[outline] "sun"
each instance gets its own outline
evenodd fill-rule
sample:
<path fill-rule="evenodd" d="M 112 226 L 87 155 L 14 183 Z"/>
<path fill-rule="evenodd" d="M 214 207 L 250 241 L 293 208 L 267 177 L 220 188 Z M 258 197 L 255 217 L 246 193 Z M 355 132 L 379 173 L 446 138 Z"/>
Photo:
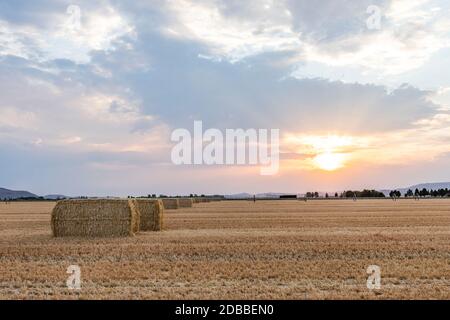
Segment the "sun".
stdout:
<path fill-rule="evenodd" d="M 313 163 L 319 168 L 323 170 L 329 171 L 333 171 L 343 167 L 344 165 L 345 159 L 345 155 L 340 153 L 326 152 L 327 153 L 323 153 L 316 155 L 313 159 Z"/>
<path fill-rule="evenodd" d="M 287 137 L 287 142 L 292 145 L 297 146 L 296 152 L 307 155 L 306 159 L 298 164 L 309 170 L 315 170 L 334 171 L 345 167 L 349 165 L 353 158 L 351 150 L 357 147 L 361 142 L 354 137 L 346 135 L 334 135 L 330 134 L 326 135 L 297 135 L 293 134 Z"/>

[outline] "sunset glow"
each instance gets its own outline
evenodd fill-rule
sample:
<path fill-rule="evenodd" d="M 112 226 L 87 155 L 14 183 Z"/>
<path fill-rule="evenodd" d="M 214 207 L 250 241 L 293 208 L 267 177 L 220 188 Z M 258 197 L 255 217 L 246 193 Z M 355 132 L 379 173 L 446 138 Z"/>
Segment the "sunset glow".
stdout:
<path fill-rule="evenodd" d="M 319 168 L 323 170 L 329 171 L 333 171 L 343 167 L 344 166 L 345 156 L 346 155 L 338 153 L 334 153 L 328 152 L 330 153 L 325 153 L 317 155 L 313 160 L 314 164 Z"/>
<path fill-rule="evenodd" d="M 352 156 L 351 150 L 362 144 L 362 139 L 356 139 L 352 137 L 343 135 L 310 135 L 292 134 L 287 136 L 284 142 L 285 145 L 289 145 L 298 153 L 306 155 L 305 159 L 299 161 L 302 163 L 299 167 L 311 170 L 315 170 L 318 169 L 328 171 L 334 171 L 345 167 L 348 161 Z"/>

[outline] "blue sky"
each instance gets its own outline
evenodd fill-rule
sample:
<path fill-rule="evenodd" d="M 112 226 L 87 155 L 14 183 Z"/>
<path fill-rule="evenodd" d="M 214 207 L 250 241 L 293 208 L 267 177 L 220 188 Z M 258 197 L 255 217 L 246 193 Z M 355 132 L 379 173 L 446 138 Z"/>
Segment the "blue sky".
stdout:
<path fill-rule="evenodd" d="M 307 1 L 190 1 L 186 0 L 148 1 L 0 1 L 0 186 L 44 193 L 107 195 L 166 193 L 304 192 L 310 190 L 330 191 L 366 187 L 380 188 L 402 186 L 423 182 L 450 180 L 450 25 L 450 4 L 446 1 L 420 0 L 374 1 L 321 1 L 320 5 Z M 194 120 L 202 120 L 206 128 L 280 128 L 282 160 L 279 174 L 268 177 L 259 176 L 259 167 L 175 166 L 170 162 L 170 133 L 177 128 L 192 128 Z M 341 155 L 343 160 L 337 171 L 322 170 L 316 159 L 325 152 Z M 379 29 L 368 28 L 367 20 L 371 15 L 366 8 L 376 5 L 381 16 Z"/>

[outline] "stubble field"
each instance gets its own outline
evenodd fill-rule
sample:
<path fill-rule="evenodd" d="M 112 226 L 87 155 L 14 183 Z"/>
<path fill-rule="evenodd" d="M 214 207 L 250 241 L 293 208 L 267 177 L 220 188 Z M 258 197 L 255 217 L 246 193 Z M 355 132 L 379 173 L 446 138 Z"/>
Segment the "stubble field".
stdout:
<path fill-rule="evenodd" d="M 396 202 L 389 200 L 321 200 L 304 202 L 295 200 L 277 201 L 227 201 L 197 204 L 193 207 L 166 211 L 164 232 L 145 232 L 131 238 L 93 239 L 51 238 L 50 213 L 55 203 L 50 202 L 0 203 L 0 299 L 334 299 L 450 299 L 450 200 L 401 200 Z M 78 265 L 81 269 L 82 290 L 78 291 L 69 290 L 66 286 L 68 265 Z M 366 270 L 370 264 L 381 267 L 381 289 L 372 291 L 366 288 L 367 275 Z"/>

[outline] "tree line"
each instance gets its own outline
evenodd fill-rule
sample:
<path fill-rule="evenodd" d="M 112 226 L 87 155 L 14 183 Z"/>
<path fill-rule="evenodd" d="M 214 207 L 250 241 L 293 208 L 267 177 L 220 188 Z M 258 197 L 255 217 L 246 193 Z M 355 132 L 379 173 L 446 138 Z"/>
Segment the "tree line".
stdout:
<path fill-rule="evenodd" d="M 334 198 L 344 198 L 365 197 L 385 197 L 385 195 L 381 192 L 375 190 L 371 190 L 365 189 L 361 191 L 351 191 L 353 190 L 345 191 L 340 193 L 334 192 Z M 308 192 L 304 195 L 308 198 L 318 198 L 320 197 L 319 192 Z M 330 194 L 326 193 L 324 198 L 329 198 L 333 197 L 333 195 L 328 195 Z"/>
<path fill-rule="evenodd" d="M 414 191 L 410 189 L 403 195 L 406 197 L 450 197 L 450 190 L 447 188 L 443 188 L 435 190 L 432 189 L 428 190 L 424 188 L 420 190 L 416 188 Z"/>
<path fill-rule="evenodd" d="M 393 190 L 389 192 L 389 197 L 394 198 L 399 198 L 403 196 L 404 198 L 413 197 L 417 198 L 420 197 L 450 197 L 450 190 L 447 188 L 443 188 L 435 190 L 432 189 L 428 190 L 424 188 L 420 190 L 416 188 L 414 191 L 409 189 L 403 194 L 398 190 Z M 362 191 L 358 190 L 352 190 L 344 191 L 340 193 L 334 193 L 334 199 L 335 198 L 384 198 L 386 197 L 384 193 L 376 190 L 363 189 Z M 308 198 L 317 198 L 321 197 L 319 192 L 308 192 L 304 195 Z M 326 193 L 324 198 L 329 198 L 333 197 L 333 195 Z"/>

